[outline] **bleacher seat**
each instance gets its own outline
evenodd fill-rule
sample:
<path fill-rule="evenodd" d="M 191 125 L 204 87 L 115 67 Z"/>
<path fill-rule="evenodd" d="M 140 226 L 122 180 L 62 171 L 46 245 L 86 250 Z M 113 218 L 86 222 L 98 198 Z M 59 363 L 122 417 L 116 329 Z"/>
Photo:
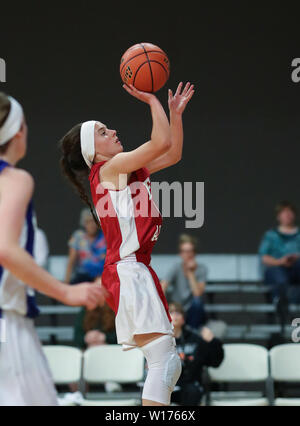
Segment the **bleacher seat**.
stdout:
<path fill-rule="evenodd" d="M 81 378 L 82 366 L 82 352 L 78 349 L 73 347 L 63 346 L 53 346 L 42 346 L 47 359 L 52 375 L 55 385 L 66 385 L 75 383 L 79 384 Z M 63 405 L 75 405 L 72 403 L 63 403 Z"/>
<path fill-rule="evenodd" d="M 224 360 L 220 367 L 216 368 L 209 368 L 208 371 L 211 382 L 222 383 L 249 383 L 262 382 L 266 384 L 269 375 L 268 366 L 268 351 L 263 346 L 244 344 L 225 344 L 224 349 L 225 355 Z M 217 406 L 269 406 L 269 399 L 263 396 L 258 398 L 234 398 L 230 397 L 223 399 L 215 398 L 211 400 L 210 405 Z"/>
<path fill-rule="evenodd" d="M 208 368 L 211 383 L 240 383 L 244 385 L 248 383 L 265 383 L 266 397 L 263 396 L 261 391 L 244 391 L 210 392 L 210 405 L 217 406 L 262 406 L 273 405 L 273 393 L 269 386 L 271 377 L 275 382 L 294 383 L 300 383 L 300 345 L 296 344 L 280 345 L 272 348 L 269 352 L 262 346 L 243 344 L 224 344 L 225 357 L 223 362 L 219 368 Z M 104 383 L 108 381 L 114 381 L 120 383 L 133 383 L 139 386 L 144 377 L 144 358 L 142 352 L 136 349 L 124 353 L 119 345 L 107 345 L 90 348 L 83 353 L 76 348 L 61 346 L 44 346 L 43 348 L 51 370 L 55 385 L 64 385 L 72 383 L 79 383 L 82 377 L 87 383 L 94 384 Z M 141 401 L 140 392 L 120 392 L 111 394 L 89 394 L 90 398 L 81 400 L 79 404 L 85 406 L 131 406 L 140 405 Z M 274 404 L 278 406 L 300 406 L 300 398 L 276 398 Z M 68 397 L 64 400 L 60 398 L 62 405 L 79 405 L 73 402 L 68 402 Z M 267 360 L 270 356 L 270 368 Z"/>
<path fill-rule="evenodd" d="M 93 384 L 102 384 L 111 381 L 119 383 L 134 384 L 142 381 L 144 376 L 144 357 L 141 351 L 137 349 L 127 351 L 123 351 L 121 346 L 117 345 L 105 345 L 91 348 L 85 351 L 84 355 L 83 378 L 86 383 Z M 93 405 L 106 406 L 111 399 L 111 405 L 139 405 L 141 401 L 140 396 L 137 398 L 128 398 L 125 393 L 122 399 L 116 399 L 112 393 L 110 400 L 106 398 L 96 400 L 90 397 L 84 401 L 82 405 L 88 406 Z"/>
<path fill-rule="evenodd" d="M 48 346 L 44 345 L 43 348 L 45 354 L 48 361 L 54 382 L 57 385 L 62 385 L 74 383 L 79 383 L 81 376 L 82 352 L 78 349 L 73 347 L 56 345 L 52 346 Z"/>
<path fill-rule="evenodd" d="M 286 344 L 273 347 L 270 351 L 271 376 L 274 381 L 275 382 L 296 383 L 300 383 L 300 345 L 295 343 L 293 344 Z M 300 406 L 300 398 L 275 398 L 275 406 Z"/>

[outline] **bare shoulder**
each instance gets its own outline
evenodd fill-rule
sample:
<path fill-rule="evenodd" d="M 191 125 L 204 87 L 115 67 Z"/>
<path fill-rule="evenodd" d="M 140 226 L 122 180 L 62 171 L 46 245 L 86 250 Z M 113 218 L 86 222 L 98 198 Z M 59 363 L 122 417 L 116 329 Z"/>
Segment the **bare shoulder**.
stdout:
<path fill-rule="evenodd" d="M 26 171 L 21 169 L 13 168 L 6 168 L 1 174 L 0 184 L 1 192 L 5 191 L 14 191 L 19 192 L 20 190 L 24 192 L 32 192 L 34 187 L 34 180 L 32 176 Z"/>
<path fill-rule="evenodd" d="M 126 152 L 117 153 L 114 157 L 109 160 L 101 167 L 102 175 L 116 175 L 119 173 L 120 167 L 125 162 L 128 155 L 128 153 Z"/>
<path fill-rule="evenodd" d="M 120 164 L 126 161 L 126 153 L 119 153 L 102 166 L 99 172 L 99 179 L 104 188 L 111 189 L 122 189 L 126 187 L 131 174 L 124 173 L 120 172 Z"/>

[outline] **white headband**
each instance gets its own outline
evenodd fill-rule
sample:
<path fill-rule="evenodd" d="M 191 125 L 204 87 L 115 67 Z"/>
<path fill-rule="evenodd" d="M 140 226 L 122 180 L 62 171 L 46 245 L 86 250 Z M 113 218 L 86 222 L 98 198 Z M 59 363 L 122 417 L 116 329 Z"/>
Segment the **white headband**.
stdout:
<path fill-rule="evenodd" d="M 89 168 L 91 168 L 92 167 L 95 154 L 95 144 L 94 137 L 95 125 L 98 121 L 88 121 L 84 123 L 83 123 L 81 127 L 81 134 L 80 138 L 81 142 L 81 151 L 84 159 Z"/>
<path fill-rule="evenodd" d="M 4 145 L 6 143 L 16 135 L 20 129 L 22 124 L 24 115 L 23 110 L 20 104 L 13 98 L 9 97 L 10 102 L 11 106 L 9 114 L 4 124 L 0 129 L 0 145 Z"/>

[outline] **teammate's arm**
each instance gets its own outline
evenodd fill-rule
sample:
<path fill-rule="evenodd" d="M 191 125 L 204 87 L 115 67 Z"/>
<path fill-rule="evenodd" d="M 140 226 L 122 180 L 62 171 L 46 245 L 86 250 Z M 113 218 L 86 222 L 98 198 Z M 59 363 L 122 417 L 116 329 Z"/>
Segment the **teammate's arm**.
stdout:
<path fill-rule="evenodd" d="M 133 151 L 117 154 L 102 167 L 102 176 L 114 176 L 120 174 L 126 174 L 145 166 L 151 161 L 168 151 L 171 145 L 171 138 L 169 121 L 161 104 L 154 94 L 139 91 L 132 86 L 128 86 L 124 85 L 125 90 L 130 94 L 140 100 L 146 103 L 150 106 L 153 123 L 151 138 L 151 140 L 145 143 Z"/>
<path fill-rule="evenodd" d="M 194 85 L 187 83 L 183 90 L 183 83 L 181 82 L 178 86 L 174 97 L 171 90 L 169 90 L 169 97 L 168 101 L 170 113 L 170 124 L 171 142 L 171 146 L 169 150 L 161 156 L 148 163 L 146 167 L 148 168 L 150 174 L 154 173 L 158 171 L 176 164 L 182 159 L 183 139 L 184 139 L 183 128 L 182 115 L 187 105 L 194 93 Z"/>
<path fill-rule="evenodd" d="M 1 225 L 0 240 L 0 264 L 11 272 L 17 278 L 31 287 L 66 304 L 74 306 L 83 305 L 90 309 L 94 309 L 99 303 L 103 303 L 104 299 L 102 289 L 96 285 L 83 284 L 78 286 L 71 287 L 58 281 L 42 268 L 38 266 L 31 255 L 19 245 L 19 240 L 22 230 L 28 204 L 32 196 L 34 184 L 31 176 L 25 171 L 14 169 L 5 169 L 1 175 L 0 192 L 0 221 Z"/>

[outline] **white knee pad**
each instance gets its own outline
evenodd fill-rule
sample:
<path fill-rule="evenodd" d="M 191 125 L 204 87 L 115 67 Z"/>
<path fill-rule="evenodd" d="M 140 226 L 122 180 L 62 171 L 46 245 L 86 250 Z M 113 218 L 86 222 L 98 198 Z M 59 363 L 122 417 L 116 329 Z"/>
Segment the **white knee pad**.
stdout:
<path fill-rule="evenodd" d="M 148 374 L 145 383 L 142 398 L 145 399 L 161 403 L 169 406 L 171 395 L 182 371 L 181 361 L 177 353 L 176 348 L 175 339 L 169 335 L 165 335 L 140 348 L 142 351 L 147 361 L 148 367 Z"/>

